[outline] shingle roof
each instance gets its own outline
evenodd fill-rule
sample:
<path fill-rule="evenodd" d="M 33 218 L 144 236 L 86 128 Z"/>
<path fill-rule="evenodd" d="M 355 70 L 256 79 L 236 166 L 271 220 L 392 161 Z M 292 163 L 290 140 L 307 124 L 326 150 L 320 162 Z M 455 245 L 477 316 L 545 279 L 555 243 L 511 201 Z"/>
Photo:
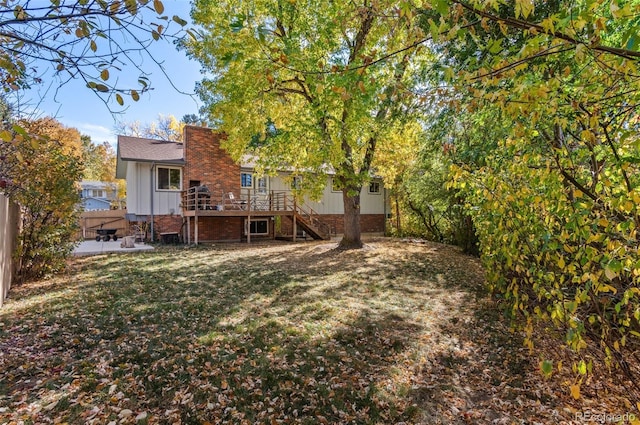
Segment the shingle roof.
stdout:
<path fill-rule="evenodd" d="M 118 153 L 119 159 L 131 161 L 141 161 L 171 163 L 176 163 L 183 164 L 184 160 L 183 143 L 135 137 L 118 135 Z"/>

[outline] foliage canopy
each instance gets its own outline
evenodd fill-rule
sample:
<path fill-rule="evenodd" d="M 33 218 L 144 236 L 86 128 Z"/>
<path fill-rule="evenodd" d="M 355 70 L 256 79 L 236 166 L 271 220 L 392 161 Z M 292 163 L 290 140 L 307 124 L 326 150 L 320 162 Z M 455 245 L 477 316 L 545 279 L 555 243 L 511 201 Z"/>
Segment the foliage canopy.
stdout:
<path fill-rule="evenodd" d="M 162 40 L 176 40 L 182 37 L 181 28 L 187 23 L 178 16 L 169 17 L 164 14 L 164 6 L 161 0 L 111 0 L 97 1 L 75 0 L 52 0 L 41 2 L 25 2 L 17 0 L 4 0 L 0 13 L 0 85 L 5 92 L 15 91 L 41 83 L 49 71 L 41 65 L 51 65 L 61 85 L 72 79 L 79 79 L 99 95 L 110 96 L 121 106 L 125 103 L 125 95 L 137 102 L 141 93 L 149 89 L 149 81 L 142 67 L 142 56 L 154 59 L 147 51 L 152 42 Z M 125 66 L 133 66 L 139 70 L 138 87 L 120 87 L 118 75 Z M 180 29 L 175 32 L 172 28 L 176 24 Z M 139 52 L 147 53 L 140 57 Z"/>
<path fill-rule="evenodd" d="M 569 387 L 574 398 L 580 397 L 580 384 L 596 362 L 614 364 L 636 383 L 638 374 L 625 359 L 640 349 L 640 258 L 638 251 L 640 216 L 640 169 L 637 107 L 640 100 L 640 75 L 638 71 L 638 1 L 560 1 L 540 3 L 529 0 L 488 2 L 472 1 L 431 2 L 441 14 L 432 14 L 428 23 L 442 50 L 442 77 L 465 95 L 452 102 L 468 115 L 488 105 L 499 108 L 513 123 L 508 133 L 496 141 L 499 148 L 485 150 L 485 164 L 462 163 L 452 169 L 456 187 L 467 201 L 476 226 L 491 286 L 506 300 L 513 315 L 525 318 L 528 333 L 550 324 L 582 358 L 574 366 L 578 379 Z"/>
<path fill-rule="evenodd" d="M 345 233 L 341 245 L 345 247 L 361 247 L 359 216 L 361 187 L 371 178 L 379 145 L 398 141 L 411 134 L 413 89 L 420 83 L 422 64 L 428 57 L 424 49 L 409 49 L 374 65 L 373 60 L 382 52 L 399 51 L 423 38 L 423 32 L 417 24 L 417 16 L 410 7 L 399 9 L 390 1 L 344 3 L 331 1 L 297 2 L 282 0 L 244 2 L 240 3 L 201 0 L 194 3 L 193 20 L 203 28 L 201 39 L 187 44 L 187 50 L 215 77 L 201 81 L 199 93 L 213 122 L 221 122 L 221 128 L 228 136 L 226 146 L 236 159 L 248 153 L 258 156 L 262 170 L 294 169 L 308 177 L 303 181 L 314 182 L 313 176 L 322 176 L 331 168 L 344 193 Z"/>

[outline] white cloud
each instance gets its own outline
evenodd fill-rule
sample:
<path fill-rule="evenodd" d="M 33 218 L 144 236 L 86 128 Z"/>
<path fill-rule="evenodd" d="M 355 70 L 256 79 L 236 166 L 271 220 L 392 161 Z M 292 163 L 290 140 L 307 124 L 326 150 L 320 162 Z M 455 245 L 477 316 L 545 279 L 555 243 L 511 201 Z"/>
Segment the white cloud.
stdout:
<path fill-rule="evenodd" d="M 82 134 L 90 136 L 92 141 L 98 144 L 106 141 L 115 146 L 117 138 L 112 129 L 108 128 L 104 126 L 90 123 L 82 122 L 70 122 L 66 124 L 77 129 Z"/>

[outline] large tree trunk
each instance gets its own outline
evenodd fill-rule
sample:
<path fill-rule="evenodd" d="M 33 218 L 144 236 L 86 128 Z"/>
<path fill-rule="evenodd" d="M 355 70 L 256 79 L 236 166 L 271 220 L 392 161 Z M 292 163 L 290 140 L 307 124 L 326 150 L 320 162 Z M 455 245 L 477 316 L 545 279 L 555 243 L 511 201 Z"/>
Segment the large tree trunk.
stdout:
<path fill-rule="evenodd" d="M 339 249 L 357 249 L 362 248 L 360 217 L 360 187 L 354 188 L 344 188 L 342 192 L 343 193 L 344 215 L 344 230 L 343 237 L 339 244 Z M 357 195 L 352 196 L 353 192 Z"/>

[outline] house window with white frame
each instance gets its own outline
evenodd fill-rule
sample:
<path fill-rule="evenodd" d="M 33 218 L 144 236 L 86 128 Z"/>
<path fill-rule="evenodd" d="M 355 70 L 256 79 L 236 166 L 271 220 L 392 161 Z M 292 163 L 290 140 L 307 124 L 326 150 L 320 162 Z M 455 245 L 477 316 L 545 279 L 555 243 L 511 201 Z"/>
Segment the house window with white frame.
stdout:
<path fill-rule="evenodd" d="M 244 234 L 247 235 L 247 226 L 251 235 L 269 235 L 269 219 L 252 219 L 248 227 L 247 224 L 247 220 L 245 220 Z"/>
<path fill-rule="evenodd" d="M 265 177 L 261 177 L 257 179 L 256 178 L 257 192 L 260 194 L 266 194 L 268 190 L 267 183 L 267 178 Z"/>
<path fill-rule="evenodd" d="M 181 190 L 182 172 L 182 168 L 164 167 L 158 166 L 156 169 L 156 189 L 160 191 L 177 191 Z"/>
<path fill-rule="evenodd" d="M 241 187 L 244 188 L 251 188 L 253 187 L 252 183 L 253 179 L 251 173 L 241 173 Z"/>
<path fill-rule="evenodd" d="M 369 185 L 369 193 L 374 194 L 379 194 L 381 193 L 380 182 L 375 181 L 371 181 Z"/>

